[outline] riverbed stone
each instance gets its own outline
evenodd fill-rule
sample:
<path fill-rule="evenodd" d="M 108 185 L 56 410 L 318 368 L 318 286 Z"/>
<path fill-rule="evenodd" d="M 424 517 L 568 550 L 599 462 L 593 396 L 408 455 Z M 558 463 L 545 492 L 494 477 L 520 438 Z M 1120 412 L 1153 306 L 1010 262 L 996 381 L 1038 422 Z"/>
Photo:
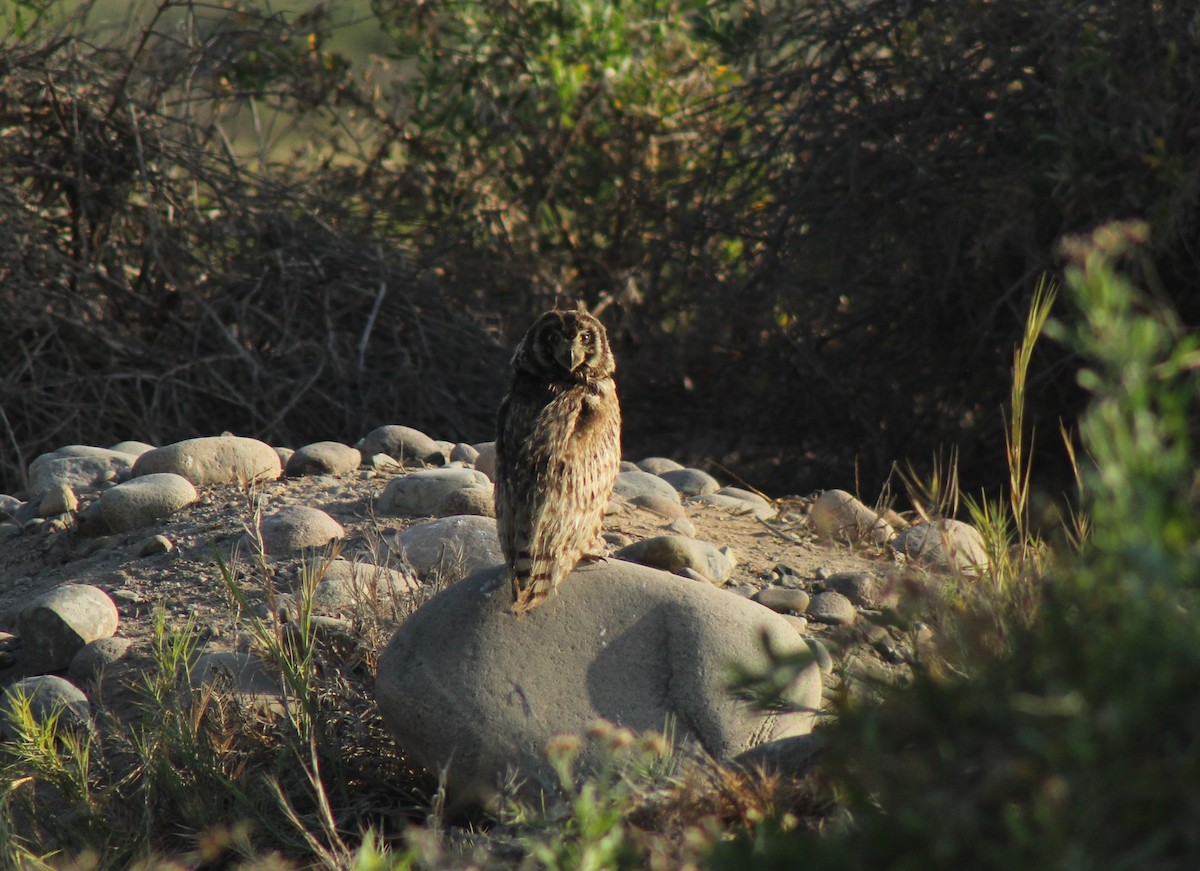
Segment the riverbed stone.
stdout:
<path fill-rule="evenodd" d="M 195 486 L 185 476 L 164 472 L 147 474 L 130 480 L 104 491 L 99 500 L 104 522 L 112 532 L 120 532 L 136 529 L 162 519 L 196 502 L 199 496 Z"/>
<path fill-rule="evenodd" d="M 183 476 L 197 486 L 222 483 L 237 483 L 241 484 L 278 479 L 282 473 L 280 457 L 273 447 L 259 440 L 231 435 L 223 435 L 188 439 L 144 453 L 134 462 L 133 475 L 137 477 L 158 473 L 172 473 Z"/>
<path fill-rule="evenodd" d="M 118 610 L 109 595 L 97 587 L 84 584 L 65 584 L 43 593 L 21 611 L 18 620 L 18 632 L 23 642 L 23 662 L 27 673 L 42 674 L 67 668 L 75 655 L 86 643 L 114 635 L 119 622 Z"/>
<path fill-rule="evenodd" d="M 821 695 L 821 678 L 815 665 L 803 670 L 787 693 L 796 710 L 764 712 L 731 698 L 726 683 L 730 663 L 758 669 L 765 666 L 764 635 L 776 653 L 802 652 L 805 643 L 782 617 L 736 596 L 653 569 L 617 560 L 579 565 L 541 606 L 523 615 L 513 615 L 507 570 L 498 568 L 477 572 L 429 601 L 401 626 L 380 658 L 375 692 L 381 713 L 402 751 L 429 771 L 443 771 L 450 808 L 489 803 L 499 782 L 513 771 L 523 780 L 522 793 L 531 800 L 556 790 L 558 781 L 545 758 L 546 743 L 557 734 L 582 734 L 595 720 L 607 720 L 635 731 L 662 731 L 667 724 L 677 745 L 698 745 L 723 760 L 765 741 L 810 732 Z M 585 748 L 580 760 L 585 769 L 600 762 Z"/>
<path fill-rule="evenodd" d="M 291 477 L 314 475 L 339 475 L 348 473 L 358 469 L 362 461 L 362 453 L 357 449 L 336 441 L 322 441 L 303 446 L 295 451 L 285 463 L 285 474 Z"/>

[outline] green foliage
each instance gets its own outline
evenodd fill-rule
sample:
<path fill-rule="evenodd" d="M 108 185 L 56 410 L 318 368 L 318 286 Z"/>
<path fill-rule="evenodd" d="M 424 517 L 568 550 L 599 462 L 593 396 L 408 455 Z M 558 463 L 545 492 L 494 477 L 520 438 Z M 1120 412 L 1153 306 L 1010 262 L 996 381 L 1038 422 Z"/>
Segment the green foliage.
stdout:
<path fill-rule="evenodd" d="M 1052 323 L 1050 330 L 1086 359 L 1082 380 L 1092 397 L 1080 425 L 1082 490 L 1093 528 L 1079 555 L 1061 554 L 1045 580 L 1042 603 L 1028 627 L 1011 633 L 999 653 L 982 645 L 958 662 L 955 677 L 930 667 L 916 669 L 912 686 L 878 703 L 841 705 L 831 736 L 834 788 L 844 800 L 848 821 L 823 838 L 796 834 L 741 841 L 717 852 L 717 867 L 788 867 L 800 856 L 812 868 L 1038 867 L 1104 868 L 1193 867 L 1200 856 L 1193 811 L 1200 799 L 1200 751 L 1192 726 L 1200 712 L 1195 676 L 1200 672 L 1200 632 L 1192 618 L 1200 588 L 1192 426 L 1200 396 L 1196 338 L 1185 335 L 1173 311 L 1136 289 L 1115 265 L 1145 237 L 1145 225 L 1110 225 L 1067 246 L 1076 263 L 1066 274 L 1075 315 Z"/>

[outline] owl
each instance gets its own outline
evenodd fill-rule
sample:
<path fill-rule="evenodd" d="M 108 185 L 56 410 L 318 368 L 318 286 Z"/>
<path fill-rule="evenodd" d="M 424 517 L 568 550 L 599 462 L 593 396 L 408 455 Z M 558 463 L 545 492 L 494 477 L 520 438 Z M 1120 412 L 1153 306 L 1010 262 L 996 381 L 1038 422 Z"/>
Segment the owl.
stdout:
<path fill-rule="evenodd" d="M 620 409 L 613 377 L 615 363 L 603 325 L 581 306 L 574 310 L 551 310 L 540 316 L 528 330 L 512 357 L 512 382 L 498 412 L 495 503 L 499 540 L 512 577 L 513 612 L 525 612 L 541 603 L 584 556 L 602 555 L 600 533 L 604 511 L 620 467 Z"/>

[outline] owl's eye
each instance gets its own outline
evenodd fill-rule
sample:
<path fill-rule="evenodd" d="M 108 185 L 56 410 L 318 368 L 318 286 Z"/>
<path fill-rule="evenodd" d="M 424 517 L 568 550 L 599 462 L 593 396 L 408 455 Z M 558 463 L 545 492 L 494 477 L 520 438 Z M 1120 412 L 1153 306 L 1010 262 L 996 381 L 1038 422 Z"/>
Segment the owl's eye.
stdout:
<path fill-rule="evenodd" d="M 590 331 L 585 331 L 580 334 L 580 340 L 585 343 L 591 343 L 593 340 L 593 333 Z"/>

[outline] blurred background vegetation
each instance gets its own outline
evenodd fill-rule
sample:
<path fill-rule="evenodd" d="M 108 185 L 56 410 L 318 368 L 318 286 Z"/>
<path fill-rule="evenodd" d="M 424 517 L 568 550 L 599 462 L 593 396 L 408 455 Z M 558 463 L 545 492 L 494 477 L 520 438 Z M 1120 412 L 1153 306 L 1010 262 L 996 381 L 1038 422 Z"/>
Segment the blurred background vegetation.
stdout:
<path fill-rule="evenodd" d="M 0 490 L 18 490 L 29 459 L 66 442 L 165 441 L 228 430 L 288 445 L 329 438 L 351 441 L 378 424 L 403 421 L 444 439 L 488 440 L 510 349 L 537 310 L 574 297 L 603 310 L 618 352 L 628 452 L 713 461 L 775 494 L 851 484 L 873 500 L 896 461 L 924 462 L 941 446 L 956 445 L 963 489 L 998 485 L 1005 473 L 1002 415 L 1013 348 L 1039 277 L 1060 272 L 1055 241 L 1115 217 L 1147 220 L 1152 240 L 1132 277 L 1174 303 L 1186 325 L 1200 316 L 1197 194 L 1200 189 L 1200 13 L 1193 2 L 877 1 L 713 4 L 704 0 L 289 3 L 3 1 L 0 50 Z M 1083 408 L 1072 349 L 1046 344 L 1034 357 L 1026 396 L 1028 421 L 1048 434 Z M 1070 463 L 1045 449 L 1037 479 L 1053 488 Z"/>

